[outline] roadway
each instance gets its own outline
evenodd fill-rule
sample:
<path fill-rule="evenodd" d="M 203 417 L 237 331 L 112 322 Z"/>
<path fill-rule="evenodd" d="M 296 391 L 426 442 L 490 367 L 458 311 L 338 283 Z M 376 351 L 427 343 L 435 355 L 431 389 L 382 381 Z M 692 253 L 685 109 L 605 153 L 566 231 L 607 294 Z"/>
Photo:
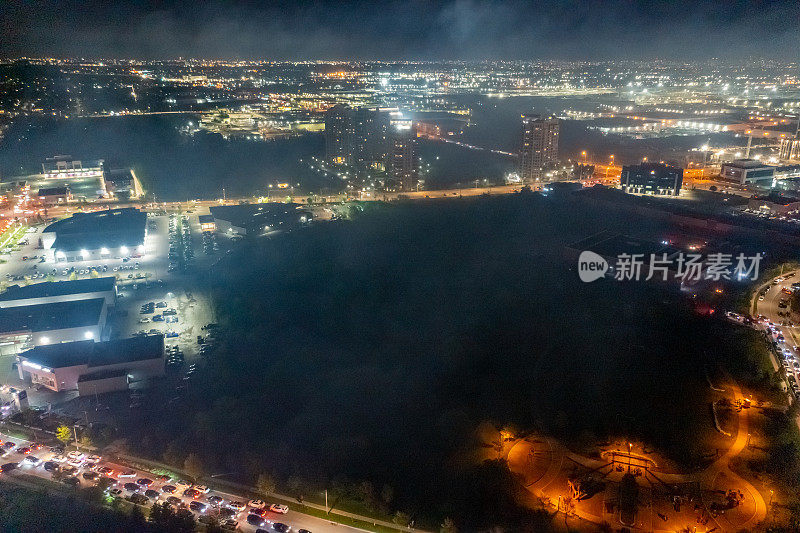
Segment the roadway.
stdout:
<path fill-rule="evenodd" d="M 182 495 L 183 489 L 178 490 L 171 494 L 161 491 L 165 485 L 176 485 L 178 479 L 163 479 L 152 473 L 125 465 L 101 459 L 98 463 L 91 465 L 86 460 L 78 462 L 73 475 L 79 480 L 79 487 L 88 487 L 98 484 L 93 480 L 86 480 L 83 475 L 103 467 L 110 468 L 113 472 L 105 474 L 116 481 L 108 490 L 118 489 L 122 491 L 118 497 L 125 498 L 134 493 L 124 488 L 126 483 L 136 483 L 140 479 L 148 479 L 153 481 L 148 487 L 142 486 L 138 493 L 143 495 L 147 487 L 160 493 L 155 499 L 151 499 L 145 507 L 149 507 L 154 501 L 163 502 L 171 495 L 179 498 L 182 502 L 172 507 L 187 507 L 192 500 L 207 504 L 203 512 L 191 511 L 195 518 L 200 518 L 203 514 L 215 516 L 218 509 L 225 508 L 232 502 L 239 502 L 245 504 L 246 508 L 240 511 L 235 511 L 233 517 L 238 523 L 238 531 L 250 533 L 259 528 L 246 522 L 247 517 L 251 508 L 248 504 L 249 497 L 220 490 L 212 490 L 194 498 Z M 3 463 L 20 463 L 21 467 L 8 473 L 0 474 L 0 480 L 7 476 L 31 475 L 48 480 L 52 480 L 52 474 L 44 469 L 44 462 L 57 460 L 59 465 L 67 466 L 66 461 L 58 461 L 59 455 L 46 446 L 29 454 L 41 460 L 38 465 L 26 465 L 24 459 L 26 455 L 19 452 L 21 448 L 31 446 L 32 442 L 0 434 L 3 443 L 12 442 L 15 446 L 9 450 L 4 446 L 0 449 Z M 363 529 L 341 524 L 290 509 L 285 515 L 269 511 L 264 514 L 265 524 L 262 528 L 272 532 L 272 523 L 283 523 L 289 525 L 295 532 L 302 529 L 315 533 L 332 533 L 346 531 L 364 531 Z M 207 500 L 212 496 L 223 498 L 217 507 L 212 505 Z M 271 504 L 268 500 L 267 507 Z"/>
<path fill-rule="evenodd" d="M 796 272 L 792 271 L 774 278 L 758 288 L 754 295 L 752 304 L 753 314 L 757 318 L 756 327 L 764 332 L 775 346 L 778 357 L 772 359 L 773 367 L 781 366 L 791 389 L 789 396 L 790 403 L 794 401 L 794 397 L 800 392 L 800 354 L 797 328 L 797 324 L 791 319 L 791 312 L 788 306 L 780 307 L 791 298 L 785 291 L 790 291 L 792 283 L 799 281 Z M 800 417 L 797 421 L 800 428 Z"/>

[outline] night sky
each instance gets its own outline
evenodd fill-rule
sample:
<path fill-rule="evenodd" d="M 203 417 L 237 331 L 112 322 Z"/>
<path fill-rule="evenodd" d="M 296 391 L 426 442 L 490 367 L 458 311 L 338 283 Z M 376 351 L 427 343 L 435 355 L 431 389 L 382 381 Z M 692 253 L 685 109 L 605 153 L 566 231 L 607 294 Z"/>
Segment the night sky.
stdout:
<path fill-rule="evenodd" d="M 444 2 L 417 0 L 383 2 L 331 1 L 240 2 L 232 1 L 172 1 L 130 2 L 5 0 L 0 7 L 0 56 L 112 57 L 150 59 L 184 57 L 266 59 L 516 59 L 711 58 L 761 57 L 797 60 L 800 55 L 800 5 L 799 1 L 688 0 L 623 1 L 547 1 L 453 0 Z"/>

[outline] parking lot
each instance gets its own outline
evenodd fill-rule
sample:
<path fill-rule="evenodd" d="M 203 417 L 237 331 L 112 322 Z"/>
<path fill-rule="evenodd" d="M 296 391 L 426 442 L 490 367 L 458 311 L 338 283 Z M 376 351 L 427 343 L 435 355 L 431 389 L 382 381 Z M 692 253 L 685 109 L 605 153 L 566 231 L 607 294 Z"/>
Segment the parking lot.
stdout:
<path fill-rule="evenodd" d="M 169 356 L 177 349 L 190 365 L 201 349 L 197 338 L 208 334 L 201 328 L 215 321 L 212 304 L 206 294 L 193 289 L 192 274 L 208 268 L 224 253 L 229 242 L 217 243 L 201 233 L 196 214 L 183 215 L 161 213 L 148 215 L 144 253 L 87 261 L 54 261 L 46 257 L 46 252 L 37 246 L 45 223 L 11 234 L 18 244 L 10 242 L 4 247 L 0 267 L 0 284 L 11 285 L 110 276 L 117 277 L 118 296 L 116 305 L 109 314 L 103 339 L 124 338 L 144 334 L 164 333 Z M 42 388 L 36 389 L 21 381 L 13 367 L 13 356 L 0 356 L 0 385 L 27 389 L 31 406 L 51 406 L 55 409 L 61 403 L 74 398 L 76 393 L 56 393 Z M 0 402 L 8 402 L 12 398 L 0 390 Z M 181 256 L 175 260 L 176 250 Z"/>
<path fill-rule="evenodd" d="M 294 511 L 282 504 L 259 500 L 252 500 L 245 496 L 217 490 L 210 487 L 145 471 L 105 460 L 101 457 L 75 450 L 70 451 L 0 435 L 0 453 L 2 457 L 0 476 L 14 476 L 26 474 L 46 479 L 59 479 L 66 485 L 77 487 L 102 486 L 109 497 L 126 499 L 132 503 L 147 507 L 156 502 L 166 502 L 175 510 L 184 509 L 192 513 L 200 523 L 208 522 L 212 517 L 223 523 L 226 529 L 250 532 L 260 531 L 282 533 L 293 532 L 352 531 L 356 529 Z"/>

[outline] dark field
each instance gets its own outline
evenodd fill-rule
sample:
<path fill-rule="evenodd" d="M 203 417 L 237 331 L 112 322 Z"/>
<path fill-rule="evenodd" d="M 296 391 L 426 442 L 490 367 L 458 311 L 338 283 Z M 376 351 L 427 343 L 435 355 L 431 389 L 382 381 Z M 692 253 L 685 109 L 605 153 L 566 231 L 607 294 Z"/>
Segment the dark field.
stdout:
<path fill-rule="evenodd" d="M 218 303 L 226 332 L 198 379 L 190 384 L 188 402 L 165 412 L 159 408 L 127 422 L 140 428 L 137 441 L 144 451 L 180 465 L 190 451 L 201 456 L 211 472 L 234 472 L 244 480 L 267 471 L 295 494 L 312 494 L 333 486 L 343 495 L 381 511 L 406 511 L 423 523 L 437 525 L 445 515 L 476 527 L 503 521 L 512 525 L 535 519 L 517 511 L 513 484 L 502 463 L 475 464 L 476 430 L 482 422 L 548 432 L 573 445 L 613 437 L 636 438 L 687 467 L 699 462 L 713 433 L 702 366 L 713 358 L 736 363 L 744 373 L 756 371 L 741 340 L 746 334 L 723 322 L 698 315 L 677 291 L 645 283 L 579 282 L 571 260 L 566 260 L 564 244 L 603 228 L 654 237 L 666 229 L 598 206 L 578 195 L 561 198 L 524 194 L 511 197 L 409 204 L 367 205 L 350 220 L 325 224 L 249 244 L 207 276 Z"/>

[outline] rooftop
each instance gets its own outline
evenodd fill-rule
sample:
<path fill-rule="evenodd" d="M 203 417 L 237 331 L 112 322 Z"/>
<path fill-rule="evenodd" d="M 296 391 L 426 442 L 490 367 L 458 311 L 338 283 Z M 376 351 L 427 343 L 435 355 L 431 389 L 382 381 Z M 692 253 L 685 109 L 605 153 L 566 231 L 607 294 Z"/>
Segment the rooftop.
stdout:
<path fill-rule="evenodd" d="M 113 369 L 111 370 L 103 370 L 86 374 L 81 374 L 76 382 L 81 383 L 124 376 L 128 373 L 127 369 Z"/>
<path fill-rule="evenodd" d="M 99 367 L 137 361 L 162 358 L 164 351 L 164 335 L 149 335 L 101 342 L 83 341 L 38 346 L 21 354 L 20 357 L 45 367 L 58 368 L 76 366 L 85 364 L 89 367 Z"/>
<path fill-rule="evenodd" d="M 216 219 L 228 221 L 234 226 L 246 228 L 262 227 L 285 221 L 292 222 L 298 222 L 301 215 L 308 215 L 307 211 L 299 210 L 301 204 L 272 202 L 273 203 L 244 204 L 225 206 L 210 206 L 211 215 Z"/>
<path fill-rule="evenodd" d="M 632 165 L 623 165 L 623 171 L 644 172 L 649 172 L 653 173 L 661 171 L 678 172 L 679 170 L 682 174 L 682 169 L 664 164 L 665 163 L 649 162 Z"/>
<path fill-rule="evenodd" d="M 24 331 L 37 332 L 81 327 L 96 326 L 99 322 L 105 301 L 102 297 L 97 299 L 79 300 L 4 308 L 0 309 L 0 334 L 4 334 Z"/>
<path fill-rule="evenodd" d="M 53 223 L 44 229 L 44 232 L 55 232 L 57 237 L 52 247 L 57 250 L 72 251 L 83 249 L 95 249 L 103 247 L 117 247 L 122 246 L 135 247 L 144 243 L 146 223 L 146 214 L 134 208 L 121 208 L 85 213 L 77 213 L 70 217 Z"/>
<path fill-rule="evenodd" d="M 751 200 L 763 202 L 768 202 L 779 205 L 787 205 L 795 203 L 800 202 L 800 199 L 795 197 L 785 196 L 781 194 L 773 192 L 767 195 L 762 195 L 754 196 Z"/>
<path fill-rule="evenodd" d="M 101 278 L 37 283 L 25 286 L 13 285 L 4 292 L 0 294 L 0 301 L 7 301 L 23 299 L 48 297 L 97 292 L 113 291 L 115 286 L 116 281 L 114 277 L 99 277 Z"/>
<path fill-rule="evenodd" d="M 104 173 L 104 179 L 108 182 L 116 183 L 127 182 L 133 182 L 133 175 L 131 169 L 114 169 L 112 170 L 106 170 Z"/>
<path fill-rule="evenodd" d="M 38 190 L 37 196 L 51 196 L 56 195 L 63 196 L 67 195 L 69 191 L 68 187 L 62 186 L 60 187 L 56 187 L 42 188 Z"/>
<path fill-rule="evenodd" d="M 752 159 L 739 159 L 731 162 L 725 163 L 723 165 L 732 167 L 736 168 L 747 169 L 753 169 L 757 168 L 770 167 L 758 160 Z"/>

